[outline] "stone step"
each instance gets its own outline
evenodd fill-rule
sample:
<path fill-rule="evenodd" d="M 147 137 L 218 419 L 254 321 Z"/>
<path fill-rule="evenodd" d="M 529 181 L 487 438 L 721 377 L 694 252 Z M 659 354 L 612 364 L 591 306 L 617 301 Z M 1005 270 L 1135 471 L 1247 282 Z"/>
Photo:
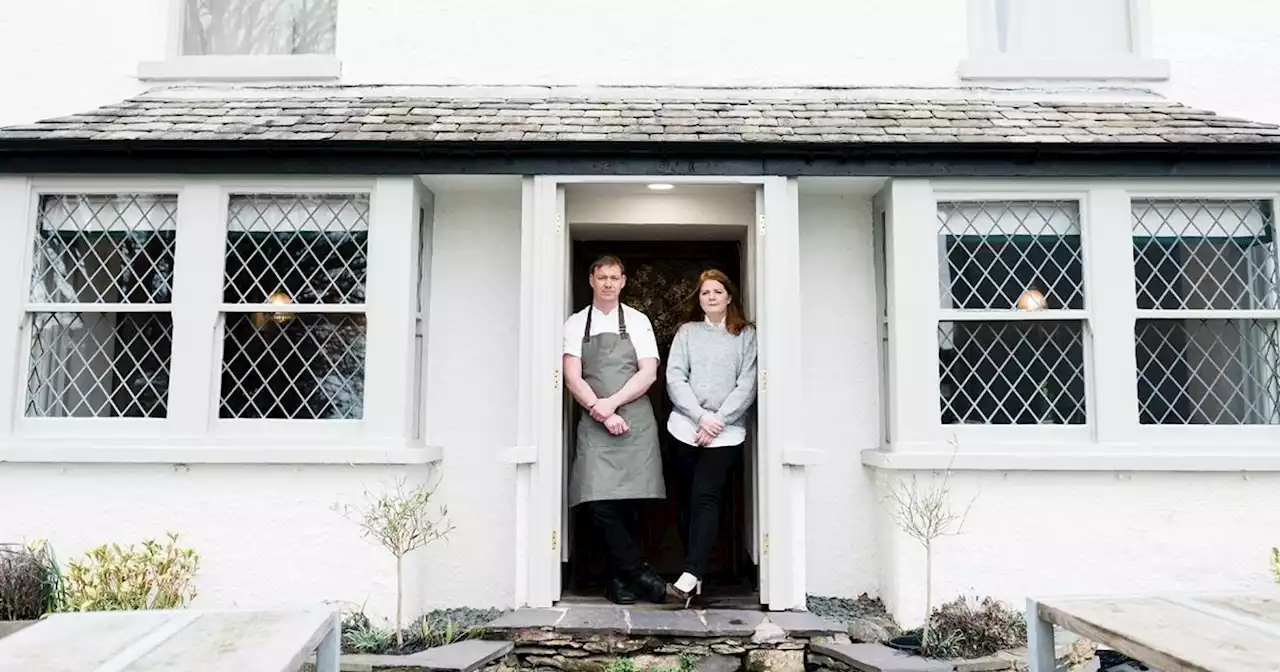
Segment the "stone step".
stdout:
<path fill-rule="evenodd" d="M 568 635 L 598 635 L 613 634 L 694 638 L 751 638 L 764 630 L 785 637 L 813 637 L 845 632 L 845 625 L 828 621 L 808 612 L 770 612 L 723 609 L 699 610 L 572 606 L 558 608 L 520 609 L 507 613 L 485 626 L 487 632 L 518 637 L 518 632 L 532 630 L 547 630 Z"/>
<path fill-rule="evenodd" d="M 511 653 L 514 647 L 511 642 L 480 640 L 467 640 L 460 642 L 430 649 L 414 654 L 402 655 L 345 654 L 341 658 L 341 672 L 375 672 L 381 670 L 392 670 L 407 672 L 473 672 Z"/>

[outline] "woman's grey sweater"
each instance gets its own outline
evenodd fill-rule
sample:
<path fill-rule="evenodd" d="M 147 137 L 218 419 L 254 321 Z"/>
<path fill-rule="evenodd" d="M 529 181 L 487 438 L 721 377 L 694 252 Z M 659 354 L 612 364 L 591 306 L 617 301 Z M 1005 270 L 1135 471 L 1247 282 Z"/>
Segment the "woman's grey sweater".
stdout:
<path fill-rule="evenodd" d="M 738 335 L 731 334 L 722 326 L 704 321 L 682 325 L 674 337 L 667 363 L 667 387 L 674 409 L 667 427 L 675 437 L 689 444 L 694 444 L 699 419 L 709 412 L 725 424 L 725 428 L 711 445 L 733 445 L 745 439 L 745 416 L 755 399 L 757 388 L 757 347 L 755 330 L 748 326 Z"/>

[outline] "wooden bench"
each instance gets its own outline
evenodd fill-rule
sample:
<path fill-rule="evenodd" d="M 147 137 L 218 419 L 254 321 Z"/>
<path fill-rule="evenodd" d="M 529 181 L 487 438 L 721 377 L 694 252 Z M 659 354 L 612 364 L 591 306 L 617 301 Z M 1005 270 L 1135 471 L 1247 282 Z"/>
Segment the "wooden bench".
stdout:
<path fill-rule="evenodd" d="M 1159 595 L 1028 600 L 1027 620 L 1031 672 L 1053 672 L 1055 668 L 1053 627 L 1057 626 L 1166 672 L 1280 672 L 1280 592 L 1255 593 L 1246 594 L 1205 594 L 1181 596 Z"/>
<path fill-rule="evenodd" d="M 341 630 L 340 610 L 329 607 L 297 610 L 246 610 L 208 611 L 194 610 L 57 613 L 32 626 L 0 640 L 0 672 L 297 672 L 313 651 L 316 655 L 316 672 L 338 672 Z"/>

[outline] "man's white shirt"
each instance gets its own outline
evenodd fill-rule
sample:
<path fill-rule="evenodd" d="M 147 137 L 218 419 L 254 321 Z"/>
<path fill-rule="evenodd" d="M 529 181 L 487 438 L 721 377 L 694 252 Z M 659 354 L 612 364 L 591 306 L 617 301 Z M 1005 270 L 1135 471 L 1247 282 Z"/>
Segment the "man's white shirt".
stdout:
<path fill-rule="evenodd" d="M 588 311 L 592 311 L 590 336 L 605 333 L 619 333 L 617 309 L 608 313 L 603 312 L 593 306 L 589 306 L 571 315 L 564 324 L 564 353 L 581 358 L 581 349 Z M 628 334 L 636 351 L 637 359 L 653 358 L 660 359 L 655 335 L 649 318 L 639 311 L 624 304 L 619 304 L 621 310 L 625 311 L 625 320 Z"/>

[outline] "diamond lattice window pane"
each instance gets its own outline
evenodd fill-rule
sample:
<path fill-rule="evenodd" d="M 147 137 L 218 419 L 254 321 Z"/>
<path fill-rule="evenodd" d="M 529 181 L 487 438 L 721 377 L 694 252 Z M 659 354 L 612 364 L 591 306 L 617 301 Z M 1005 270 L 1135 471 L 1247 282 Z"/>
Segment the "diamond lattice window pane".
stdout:
<path fill-rule="evenodd" d="M 337 0 L 185 0 L 186 6 L 182 44 L 183 53 L 189 55 L 268 55 L 333 54 L 335 45 L 337 9 Z"/>
<path fill-rule="evenodd" d="M 238 313 L 227 315 L 223 353 L 220 418 L 328 419 L 362 419 L 366 341 L 364 316 L 355 314 L 265 314 Z"/>
<path fill-rule="evenodd" d="M 1083 334 L 1082 323 L 1045 321 L 972 322 L 940 322 L 939 368 L 941 387 L 942 423 L 950 424 L 1083 424 L 1086 416 Z"/>
<path fill-rule="evenodd" d="M 1280 274 L 1271 208 L 1267 201 L 1187 200 L 1143 200 L 1133 202 L 1134 252 L 1137 304 L 1140 309 L 1280 309 Z"/>
<path fill-rule="evenodd" d="M 32 315 L 29 374 L 27 380 L 25 414 L 32 417 L 128 417 L 161 418 L 166 417 L 173 338 L 172 315 L 165 313 L 36 313 Z"/>
<path fill-rule="evenodd" d="M 1199 425 L 1280 424 L 1280 321 L 1245 319 L 1193 320 L 1139 320 L 1135 326 L 1137 377 L 1140 419 L 1143 424 L 1195 424 Z"/>
<path fill-rule="evenodd" d="M 367 195 L 258 195 L 231 198 L 228 216 L 228 235 L 224 281 L 224 301 L 228 303 L 262 303 L 281 292 L 291 302 L 311 304 L 359 304 L 365 301 L 368 250 L 369 200 Z"/>
<path fill-rule="evenodd" d="M 941 304 L 943 309 L 1002 310 L 1013 309 L 1025 289 L 1036 288 L 1045 294 L 1050 309 L 1080 309 L 1084 308 L 1082 254 L 1078 203 L 1073 201 L 993 201 L 989 202 L 945 202 L 938 205 L 939 232 L 938 249 Z"/>
<path fill-rule="evenodd" d="M 30 300 L 37 303 L 166 303 L 170 301 L 173 281 L 177 208 L 177 197 L 133 194 L 105 195 L 60 194 L 44 196 L 40 199 L 30 293 Z"/>

